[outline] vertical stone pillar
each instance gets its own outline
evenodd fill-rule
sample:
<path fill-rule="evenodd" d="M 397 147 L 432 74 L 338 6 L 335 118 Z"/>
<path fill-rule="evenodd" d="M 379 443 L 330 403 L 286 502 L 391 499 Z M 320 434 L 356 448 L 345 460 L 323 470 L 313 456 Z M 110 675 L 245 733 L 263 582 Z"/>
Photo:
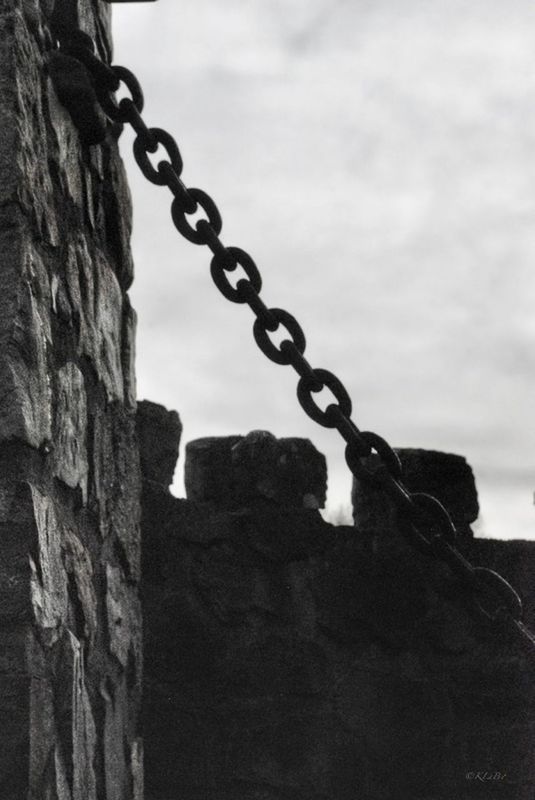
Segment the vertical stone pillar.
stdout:
<path fill-rule="evenodd" d="M 141 678 L 139 580 L 139 466 L 135 435 L 135 394 L 133 356 L 135 319 L 126 293 L 132 277 L 129 195 L 112 133 L 102 144 L 88 147 L 56 96 L 47 68 L 53 41 L 50 25 L 55 0 L 5 0 L 0 7 L 0 714 L 0 795 L 3 800 L 41 799 L 68 800 L 141 800 L 141 742 L 138 731 L 138 710 Z M 109 6 L 99 0 L 56 2 L 63 24 L 75 24 L 93 36 L 100 55 L 109 52 Z"/>

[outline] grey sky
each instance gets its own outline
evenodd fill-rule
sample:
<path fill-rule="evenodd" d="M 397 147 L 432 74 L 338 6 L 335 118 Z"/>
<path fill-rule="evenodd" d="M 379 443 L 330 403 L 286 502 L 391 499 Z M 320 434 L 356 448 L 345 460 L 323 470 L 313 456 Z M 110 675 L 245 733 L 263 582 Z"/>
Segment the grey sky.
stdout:
<path fill-rule="evenodd" d="M 310 362 L 338 373 L 352 394 L 357 425 L 385 436 L 393 445 L 434 448 L 464 454 L 476 471 L 482 507 L 482 529 L 489 536 L 534 538 L 535 438 L 532 403 L 534 365 L 535 145 L 535 11 L 530 0 L 421 0 L 225 0 L 162 0 L 158 3 L 114 5 L 115 62 L 132 67 L 145 87 L 147 123 L 168 129 L 177 137 L 185 162 L 184 180 L 211 193 L 223 213 L 223 240 L 250 251 L 263 273 L 265 302 L 294 312 L 306 331 Z M 132 297 L 138 312 L 138 394 L 179 410 L 187 439 L 266 428 L 278 435 L 306 435 L 329 457 L 331 506 L 348 504 L 350 480 L 337 436 L 310 423 L 297 405 L 293 372 L 267 362 L 253 343 L 251 312 L 226 301 L 210 282 L 208 253 L 182 240 L 171 225 L 168 193 L 144 182 L 129 155 L 129 135 L 123 138 L 135 208 L 134 254 L 138 271 Z"/>

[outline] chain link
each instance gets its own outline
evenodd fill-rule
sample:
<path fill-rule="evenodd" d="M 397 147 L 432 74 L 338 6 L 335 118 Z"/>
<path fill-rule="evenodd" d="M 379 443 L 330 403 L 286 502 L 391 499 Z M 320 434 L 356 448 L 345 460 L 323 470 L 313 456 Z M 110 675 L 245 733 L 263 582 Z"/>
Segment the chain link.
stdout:
<path fill-rule="evenodd" d="M 361 437 L 366 444 L 371 454 L 374 450 L 378 458 L 379 463 L 372 469 L 370 465 L 365 464 L 359 459 L 354 462 L 352 471 L 355 476 L 364 482 L 381 484 L 381 478 L 382 470 L 386 469 L 395 480 L 400 481 L 402 476 L 402 466 L 398 455 L 384 439 L 374 432 L 362 432 Z"/>
<path fill-rule="evenodd" d="M 171 210 L 173 222 L 180 233 L 192 243 L 207 246 L 213 254 L 210 269 L 213 281 L 225 298 L 234 303 L 247 304 L 256 316 L 253 328 L 254 339 L 261 350 L 273 363 L 292 366 L 298 376 L 297 397 L 306 414 L 319 425 L 337 430 L 346 443 L 345 456 L 349 468 L 356 478 L 379 488 L 389 496 L 398 510 L 401 530 L 411 543 L 423 553 L 447 564 L 462 586 L 469 590 L 476 606 L 482 614 L 497 623 L 507 622 L 535 652 L 535 636 L 522 621 L 522 600 L 505 578 L 491 569 L 473 566 L 455 546 L 457 531 L 449 513 L 438 499 L 428 494 L 410 491 L 402 482 L 402 468 L 398 455 L 388 443 L 376 433 L 360 431 L 351 419 L 352 403 L 347 390 L 334 374 L 324 369 L 312 367 L 305 356 L 306 340 L 301 326 L 289 312 L 278 308 L 268 308 L 260 297 L 262 282 L 260 273 L 252 257 L 239 247 L 224 245 L 221 240 L 222 220 L 216 205 L 210 196 L 201 189 L 186 187 L 181 179 L 183 163 L 178 146 L 172 136 L 161 128 L 148 128 L 141 116 L 144 102 L 142 89 L 135 76 L 124 67 L 104 65 L 95 55 L 83 36 L 75 41 L 75 51 L 92 74 L 103 109 L 112 121 L 131 124 L 136 136 L 133 147 L 136 161 L 145 177 L 154 184 L 168 187 L 173 195 Z M 330 391 L 335 400 L 322 409 L 312 396 L 325 390 Z M 155 154 L 161 145 L 169 158 L 155 168 L 148 157 Z M 124 82 L 131 96 L 117 103 L 111 94 Z M 281 328 L 289 335 L 277 346 L 269 335 Z M 192 225 L 187 217 L 200 209 L 206 217 Z M 232 284 L 228 276 L 239 268 L 245 275 Z"/>
<path fill-rule="evenodd" d="M 187 194 L 195 203 L 195 208 L 191 210 L 187 209 L 179 197 L 175 196 L 171 208 L 172 218 L 176 228 L 184 238 L 197 245 L 206 245 L 212 235 L 218 237 L 222 229 L 222 220 L 217 207 L 211 197 L 201 189 L 195 188 L 187 188 Z M 188 221 L 186 215 L 194 213 L 198 208 L 202 209 L 206 215 L 211 230 L 207 231 L 206 226 L 200 226 L 197 222 L 194 228 Z"/>
<path fill-rule="evenodd" d="M 268 310 L 270 324 L 266 326 L 264 317 L 257 317 L 253 327 L 253 335 L 258 346 L 265 356 L 275 363 L 282 365 L 290 364 L 291 354 L 281 346 L 286 342 L 291 342 L 302 355 L 305 351 L 306 341 L 302 328 L 292 315 L 282 309 L 274 308 Z M 290 335 L 292 339 L 286 339 L 277 347 L 269 337 L 268 331 L 275 332 L 281 325 Z M 274 320 L 277 327 L 271 327 Z"/>
<path fill-rule="evenodd" d="M 249 254 L 240 248 L 231 246 L 225 249 L 224 253 L 215 254 L 212 259 L 210 268 L 213 281 L 225 298 L 232 302 L 241 304 L 249 302 L 247 296 L 251 297 L 252 293 L 259 295 L 262 287 L 262 281 L 260 273 L 254 261 Z M 227 273 L 234 271 L 239 265 L 248 277 L 239 280 L 234 287 L 229 280 Z"/>
<path fill-rule="evenodd" d="M 93 41 L 89 35 L 81 31 L 71 31 L 61 37 L 61 49 L 64 53 L 73 57 L 83 64 L 89 71 L 98 87 L 100 96 L 104 97 L 106 93 L 117 91 L 120 85 L 120 80 L 113 69 L 102 61 L 95 53 L 95 47 Z"/>
<path fill-rule="evenodd" d="M 268 308 L 254 287 L 251 281 L 242 279 L 239 283 L 239 291 L 245 302 L 251 309 L 257 318 L 254 325 L 258 324 L 263 330 L 267 339 L 267 332 L 275 332 L 279 326 L 279 322 L 273 314 L 273 309 Z M 257 334 L 254 326 L 253 333 L 258 344 Z M 285 342 L 292 344 L 289 340 L 285 340 L 281 345 L 281 351 Z M 292 358 L 288 353 L 287 358 Z"/>
<path fill-rule="evenodd" d="M 147 152 L 155 153 L 158 147 L 159 141 L 156 134 L 156 129 L 149 129 L 146 125 L 134 101 L 130 98 L 125 98 L 120 101 L 119 106 L 125 121 L 129 123 L 136 133 L 136 138 L 135 142 L 142 149 L 144 154 L 148 161 Z M 140 161 L 136 159 L 138 166 Z"/>
<path fill-rule="evenodd" d="M 298 399 L 303 409 L 312 420 L 323 427 L 336 428 L 336 421 L 333 415 L 337 413 L 336 408 L 343 416 L 350 418 L 352 411 L 352 403 L 347 391 L 339 379 L 332 373 L 325 369 L 317 368 L 313 370 L 313 377 L 301 377 L 298 383 L 297 390 Z M 329 389 L 337 401 L 337 404 L 331 404 L 323 411 L 311 396 L 321 391 L 325 388 Z"/>
<path fill-rule="evenodd" d="M 472 588 L 474 600 L 481 612 L 491 620 L 510 618 L 514 620 L 521 620 L 523 608 L 521 599 L 518 594 L 501 575 L 492 569 L 481 567 L 475 567 L 472 576 Z"/>
<path fill-rule="evenodd" d="M 183 169 L 183 161 L 177 144 L 173 137 L 163 129 L 157 128 L 146 128 L 145 124 L 140 132 L 132 122 L 128 119 L 137 134 L 133 147 L 134 157 L 141 171 L 146 179 L 154 184 L 162 186 L 167 184 L 172 189 L 170 182 L 176 178 L 183 187 L 180 177 Z M 149 160 L 149 153 L 154 154 L 161 143 L 169 158 L 168 162 L 161 162 L 156 170 Z M 134 101 L 129 101 L 135 109 L 135 117 L 140 116 Z M 161 170 L 164 165 L 170 169 L 167 175 Z M 175 197 L 181 193 L 173 191 Z"/>
<path fill-rule="evenodd" d="M 118 103 L 113 96 L 113 89 L 111 92 L 107 83 L 101 80 L 98 73 L 94 72 L 89 64 L 87 64 L 88 69 L 92 72 L 95 82 L 100 101 L 105 112 L 112 121 L 117 122 L 124 123 L 128 121 L 128 117 L 129 105 L 124 101 L 129 98 L 125 98 Z M 121 66 L 113 65 L 109 68 L 115 76 L 118 82 L 115 91 L 119 88 L 121 83 L 124 83 L 131 95 L 131 99 L 140 115 L 144 107 L 144 98 L 142 89 L 135 75 L 130 70 Z"/>

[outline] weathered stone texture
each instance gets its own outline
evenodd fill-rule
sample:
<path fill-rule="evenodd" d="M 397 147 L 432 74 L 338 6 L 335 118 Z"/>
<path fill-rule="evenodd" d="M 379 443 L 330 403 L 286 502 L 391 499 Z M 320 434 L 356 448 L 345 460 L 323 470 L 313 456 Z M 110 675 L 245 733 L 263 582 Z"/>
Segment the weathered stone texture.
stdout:
<path fill-rule="evenodd" d="M 142 773 L 138 717 L 141 674 L 141 629 L 138 590 L 140 553 L 139 530 L 139 462 L 135 425 L 134 314 L 126 293 L 132 278 L 130 247 L 130 199 L 112 130 L 101 145 L 88 147 L 57 97 L 47 68 L 54 41 L 51 25 L 53 7 L 64 25 L 74 24 L 93 35 L 99 54 L 109 54 L 109 5 L 99 0 L 6 0 L 0 7 L 0 635 L 0 795 L 3 800 L 141 800 Z"/>
<path fill-rule="evenodd" d="M 474 476 L 470 467 L 462 456 L 434 451 L 405 448 L 395 450 L 403 470 L 403 481 L 410 491 L 434 495 L 448 511 L 464 543 L 473 537 L 470 525 L 478 518 L 479 508 Z M 381 548 L 390 553 L 394 549 L 404 549 L 412 547 L 405 540 L 400 531 L 400 521 L 394 501 L 383 491 L 369 482 L 354 479 L 352 494 L 355 524 L 370 541 L 377 553 Z M 364 459 L 364 466 L 373 472 L 381 463 L 377 454 Z"/>
<path fill-rule="evenodd" d="M 163 406 L 147 401 L 140 401 L 137 405 L 137 433 L 140 450 L 141 467 L 145 480 L 151 480 L 165 486 L 170 486 L 173 480 L 174 470 L 178 456 L 182 427 L 177 411 L 168 411 Z"/>
<path fill-rule="evenodd" d="M 309 440 L 296 438 L 277 439 L 268 431 L 252 431 L 247 436 L 213 437 L 202 438 L 189 443 L 186 448 L 185 482 L 188 499 L 196 502 L 211 503 L 222 509 L 232 509 L 251 505 L 261 501 L 287 507 L 315 509 L 323 507 L 325 503 L 327 480 L 326 461 Z"/>
<path fill-rule="evenodd" d="M 535 724 L 531 667 L 518 641 L 477 615 L 469 599 L 447 570 L 406 547 L 375 547 L 369 530 L 326 524 L 316 511 L 296 507 L 294 495 L 286 505 L 258 491 L 232 496 L 232 510 L 215 502 L 216 481 L 205 449 L 216 448 L 219 467 L 229 464 L 229 439 L 211 439 L 192 444 L 204 483 L 193 482 L 203 502 L 176 499 L 151 479 L 143 483 L 143 601 L 145 625 L 145 700 L 146 800 L 343 800 L 440 800 L 490 798 L 529 800 L 533 795 L 532 744 Z M 456 495 L 455 513 L 473 521 L 477 495 L 465 460 L 434 453 L 426 460 L 442 464 L 441 493 Z M 533 595 L 535 546 L 518 542 L 524 569 L 523 588 Z M 503 772 L 506 777 L 497 783 L 469 781 L 467 772 Z M 260 444 L 267 455 L 267 475 L 278 447 L 276 439 L 263 436 Z M 501 542 L 493 564 L 500 569 L 510 544 Z M 415 490 L 429 488 L 429 479 L 412 475 Z M 453 465 L 453 485 L 447 485 L 444 468 Z M 414 451 L 408 457 L 422 464 L 427 455 Z M 225 487 L 229 486 L 228 469 L 218 473 Z M 473 547 L 476 540 L 467 536 L 462 545 Z M 374 518 L 370 506 L 365 520 Z"/>

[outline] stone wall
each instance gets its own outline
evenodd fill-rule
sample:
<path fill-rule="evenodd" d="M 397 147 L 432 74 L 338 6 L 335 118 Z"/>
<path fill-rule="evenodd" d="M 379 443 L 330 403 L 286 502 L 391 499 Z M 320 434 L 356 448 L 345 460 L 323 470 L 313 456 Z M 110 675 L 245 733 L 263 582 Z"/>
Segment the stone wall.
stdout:
<path fill-rule="evenodd" d="M 0 797 L 4 800 L 128 800 L 142 797 L 141 744 L 137 719 L 141 682 L 139 506 L 139 463 L 135 434 L 134 336 L 135 318 L 126 293 L 132 277 L 129 194 L 111 130 L 102 145 L 88 147 L 57 97 L 50 78 L 52 0 L 5 0 L 0 7 L 0 639 Z M 76 24 L 92 35 L 101 54 L 109 52 L 109 6 L 99 0 L 56 2 L 61 24 Z"/>
<path fill-rule="evenodd" d="M 319 514 L 326 483 L 325 461 L 306 440 L 278 440 L 263 431 L 249 436 L 205 439 L 187 445 L 186 471 L 189 500 L 175 498 L 169 492 L 172 470 L 156 480 L 148 452 L 144 459 L 142 518 L 143 566 L 142 593 L 145 627 L 144 716 L 146 800 L 423 800 L 497 798 L 532 800 L 535 784 L 533 753 L 534 729 L 533 670 L 520 643 L 482 618 L 446 569 L 409 548 L 397 530 L 386 499 L 355 487 L 356 528 L 330 525 Z M 491 542 L 473 539 L 469 525 L 477 516 L 477 496 L 470 468 L 461 457 L 415 451 L 400 451 L 412 490 L 436 489 L 449 504 L 462 529 L 463 547 L 475 562 L 503 569 L 528 599 L 528 617 L 535 622 L 532 611 L 535 545 L 527 542 Z M 170 450 L 177 452 L 180 429 L 176 419 L 161 407 L 145 404 L 139 409 L 145 428 L 150 415 Z M 293 480 L 287 475 L 289 450 L 297 470 Z"/>

